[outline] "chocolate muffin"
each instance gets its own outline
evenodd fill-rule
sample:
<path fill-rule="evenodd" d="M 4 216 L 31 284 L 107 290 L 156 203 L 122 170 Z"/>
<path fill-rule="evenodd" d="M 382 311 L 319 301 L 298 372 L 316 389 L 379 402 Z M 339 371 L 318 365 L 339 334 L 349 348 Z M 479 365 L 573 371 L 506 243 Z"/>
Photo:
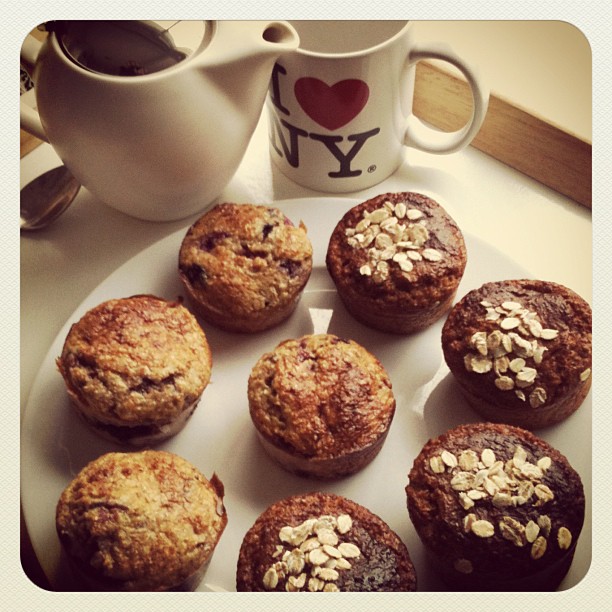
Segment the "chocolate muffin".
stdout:
<path fill-rule="evenodd" d="M 197 314 L 224 330 L 251 333 L 271 328 L 286 319 L 295 309 L 312 270 L 312 247 L 303 224 L 297 227 L 277 208 L 261 205 L 224 203 L 216 206 L 205 214 L 190 227 L 181 245 L 179 256 L 179 271 L 181 280 Z"/>
<path fill-rule="evenodd" d="M 395 412 L 395 401 L 390 380 L 381 363 L 363 347 L 354 341 L 342 339 L 332 334 L 316 334 L 283 341 L 271 352 L 264 354 L 253 367 L 248 382 L 248 397 L 250 414 L 262 444 L 269 455 L 287 470 L 302 475 L 325 479 L 342 477 L 356 472 L 372 461 L 382 448 Z"/>
<path fill-rule="evenodd" d="M 460 426 L 427 443 L 414 461 L 406 488 L 408 512 L 415 528 L 435 566 L 449 586 L 457 590 L 476 591 L 554 591 L 569 569 L 584 521 L 585 501 L 581 479 L 561 453 L 527 430 L 503 424 L 480 423 Z"/>
<path fill-rule="evenodd" d="M 227 517 L 223 504 L 223 485 L 215 475 L 209 481 L 188 461 L 169 452 L 147 450 L 133 453 L 107 453 L 85 466 L 62 493 L 56 508 L 56 528 L 64 553 L 85 588 L 99 590 L 136 591 L 194 590 L 201 579 L 227 523 Z"/>
<path fill-rule="evenodd" d="M 90 310 L 70 328 L 61 353 L 56 362 L 76 410 L 95 431 L 110 440 L 139 446 L 161 442 L 181 430 L 195 409 L 211 376 L 212 360 L 210 348 L 205 335 L 194 316 L 179 302 L 148 295 L 138 295 L 130 297 L 108 300 Z"/>
<path fill-rule="evenodd" d="M 460 229 L 444 209 L 432 199 L 416 192 L 382 194 L 358 205 L 347 212 L 334 229 L 328 247 L 326 263 L 339 295 L 348 311 L 359 321 L 375 329 L 398 334 L 413 333 L 430 325 L 439 318 L 450 308 L 465 269 L 467 258 L 465 243 Z"/>
<path fill-rule="evenodd" d="M 507 423 L 531 429 L 549 426 L 566 418 L 582 404 L 591 386 L 592 339 L 592 315 L 590 306 L 579 296 L 566 287 L 551 282 L 524 279 L 492 282 L 468 293 L 454 306 L 442 329 L 442 346 L 446 363 L 472 407 L 488 421 Z"/>
<path fill-rule="evenodd" d="M 259 517 L 245 536 L 240 549 L 237 567 L 237 588 L 238 592 L 287 591 L 292 592 L 307 591 L 314 592 L 347 591 L 416 591 L 416 574 L 405 545 L 383 520 L 362 506 L 341 496 L 316 492 L 287 498 L 272 505 Z"/>

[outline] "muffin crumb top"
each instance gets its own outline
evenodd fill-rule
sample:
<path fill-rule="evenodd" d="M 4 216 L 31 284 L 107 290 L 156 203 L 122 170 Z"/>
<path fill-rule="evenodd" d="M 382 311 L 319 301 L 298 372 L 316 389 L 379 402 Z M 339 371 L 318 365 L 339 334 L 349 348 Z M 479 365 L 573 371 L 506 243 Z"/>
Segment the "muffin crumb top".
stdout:
<path fill-rule="evenodd" d="M 84 413 L 89 414 L 97 421 L 115 425 L 131 425 L 162 424 L 170 422 L 197 399 L 210 380 L 212 363 L 210 348 L 205 335 L 194 316 L 179 301 L 169 301 L 150 295 L 137 295 L 129 297 L 109 300 L 91 309 L 70 329 L 57 365 L 72 392 L 78 397 Z"/>
<path fill-rule="evenodd" d="M 169 452 L 148 450 L 136 453 L 109 452 L 88 464 L 64 490 L 57 505 L 56 518 L 58 535 L 72 557 L 82 562 L 84 570 L 106 579 L 121 581 L 130 590 L 151 590 L 173 587 L 189 577 L 212 552 L 227 521 L 223 500 L 223 486 L 215 475 L 209 481 L 189 462 Z"/>
<path fill-rule="evenodd" d="M 263 355 L 254 367 L 249 378 L 249 402 L 251 414 L 258 430 L 272 442 L 304 456 L 335 457 L 369 445 L 388 429 L 395 410 L 395 403 L 390 379 L 379 361 L 358 343 L 340 338 L 332 334 L 315 334 L 282 342 L 274 351 Z"/>
<path fill-rule="evenodd" d="M 190 227 L 182 243 L 179 255 L 179 271 L 193 298 L 221 315 L 245 317 L 277 307 L 291 300 L 302 289 L 309 277 L 312 266 L 312 247 L 303 223 L 296 227 L 278 208 L 262 205 L 224 203 L 216 206 L 206 213 Z"/>

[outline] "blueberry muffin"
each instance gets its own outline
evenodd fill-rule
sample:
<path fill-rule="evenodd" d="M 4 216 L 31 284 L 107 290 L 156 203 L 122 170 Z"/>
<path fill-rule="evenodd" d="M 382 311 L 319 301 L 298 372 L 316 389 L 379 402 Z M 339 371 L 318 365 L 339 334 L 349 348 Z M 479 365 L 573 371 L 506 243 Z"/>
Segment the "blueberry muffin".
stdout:
<path fill-rule="evenodd" d="M 338 495 L 316 492 L 287 498 L 271 505 L 257 520 L 245 536 L 240 549 L 237 567 L 237 590 L 252 592 L 274 591 L 291 592 L 333 592 L 416 591 L 416 573 L 405 545 L 383 520 L 359 504 Z"/>
<path fill-rule="evenodd" d="M 357 205 L 347 212 L 336 226 L 330 238 L 326 259 L 326 265 L 340 297 L 349 313 L 357 320 L 370 327 L 387 332 L 405 334 L 416 332 L 432 324 L 450 308 L 465 269 L 467 256 L 463 235 L 454 221 L 437 202 L 421 194 L 407 192 L 383 194 Z"/>
<path fill-rule="evenodd" d="M 583 299 L 568 288 L 552 282 L 521 279 L 487 283 L 463 297 L 453 308 L 443 327 L 442 344 L 445 360 L 459 386 L 474 409 L 487 420 L 511 424 L 530 429 L 542 428 L 559 422 L 571 415 L 583 402 L 591 386 L 592 344 L 592 315 L 590 306 Z"/>
<path fill-rule="evenodd" d="M 379 360 L 356 342 L 340 338 L 332 334 L 316 334 L 283 341 L 272 351 L 263 355 L 252 369 L 248 383 L 248 395 L 250 414 L 262 444 L 269 455 L 287 470 L 301 475 L 324 479 L 338 478 L 357 472 L 373 460 L 382 448 L 395 412 L 395 400 L 390 379 Z"/>
<path fill-rule="evenodd" d="M 303 224 L 297 227 L 277 208 L 261 205 L 225 203 L 215 206 L 190 227 L 181 245 L 179 256 L 179 272 L 181 280 L 195 310 L 204 319 L 227 331 L 251 333 L 271 328 L 288 318 L 295 309 L 312 270 L 312 247 Z"/>
<path fill-rule="evenodd" d="M 201 579 L 227 523 L 227 517 L 223 504 L 223 484 L 214 474 L 209 482 L 191 462 L 166 451 L 145 450 L 131 453 L 107 453 L 85 466 L 62 493 L 56 508 L 56 527 L 63 551 L 85 590 L 142 591 L 194 590 Z"/>
<path fill-rule="evenodd" d="M 415 528 L 436 569 L 452 589 L 469 591 L 554 591 L 569 570 L 584 521 L 585 501 L 581 478 L 560 452 L 527 430 L 504 424 L 479 423 L 460 426 L 428 442 L 414 461 L 406 488 L 408 512 Z"/>
<path fill-rule="evenodd" d="M 56 363 L 66 385 L 67 391 L 78 413 L 100 435 L 115 442 L 139 446 L 159 443 L 181 430 L 195 409 L 211 377 L 212 355 L 205 334 L 195 318 L 180 302 L 167 300 L 150 295 L 137 295 L 131 297 L 108 300 L 91 309 L 71 327 Z"/>

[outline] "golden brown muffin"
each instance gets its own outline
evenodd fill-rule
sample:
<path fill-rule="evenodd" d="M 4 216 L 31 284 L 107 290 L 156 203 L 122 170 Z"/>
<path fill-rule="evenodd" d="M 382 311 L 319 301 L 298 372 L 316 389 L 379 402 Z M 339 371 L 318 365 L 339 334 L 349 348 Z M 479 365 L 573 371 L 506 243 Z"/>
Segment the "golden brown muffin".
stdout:
<path fill-rule="evenodd" d="M 256 521 L 246 535 L 241 546 L 237 568 L 237 590 L 250 592 L 265 591 L 314 592 L 347 591 L 416 591 L 416 574 L 406 546 L 384 521 L 361 505 L 338 495 L 317 492 L 287 498 L 271 505 Z"/>
<path fill-rule="evenodd" d="M 191 226 L 182 243 L 179 255 L 179 269 L 180 277 L 197 313 L 203 318 L 225 330 L 250 333 L 261 331 L 279 324 L 294 311 L 312 270 L 312 247 L 303 224 L 296 228 L 278 208 L 260 205 L 226 203 L 215 206 Z"/>
<path fill-rule="evenodd" d="M 348 311 L 359 321 L 378 330 L 400 334 L 413 333 L 430 325 L 439 318 L 450 308 L 466 266 L 467 254 L 462 233 L 448 213 L 435 201 L 421 194 L 406 192 L 384 194 L 357 205 L 347 212 L 334 229 L 328 247 L 326 263 L 339 295 Z"/>
<path fill-rule="evenodd" d="M 351 340 L 342 339 L 332 334 L 317 334 L 284 341 L 271 352 L 264 354 L 254 366 L 248 381 L 248 394 L 250 414 L 262 444 L 269 455 L 286 469 L 297 474 L 321 478 L 337 478 L 356 472 L 372 461 L 382 448 L 394 415 L 395 405 L 391 382 L 381 363 L 362 346 Z"/>
<path fill-rule="evenodd" d="M 116 442 L 140 445 L 157 443 L 177 433 L 192 414 L 211 376 L 212 360 L 210 348 L 205 335 L 194 316 L 179 302 L 166 300 L 150 295 L 136 296 L 109 300 L 88 311 L 69 331 L 61 355 L 56 362 L 77 412 L 101 435 Z"/>
<path fill-rule="evenodd" d="M 463 297 L 452 310 L 443 327 L 442 344 L 445 360 L 464 394 L 475 410 L 489 421 L 502 422 L 532 429 L 548 426 L 567 418 L 583 403 L 591 384 L 591 358 L 592 316 L 590 306 L 571 290 L 558 284 L 544 281 L 522 279 L 487 283 Z"/>
<path fill-rule="evenodd" d="M 406 491 L 410 517 L 437 570 L 453 589 L 470 591 L 551 591 L 556 589 L 570 567 L 584 520 L 585 500 L 581 479 L 562 454 L 529 431 L 508 425 L 480 423 L 460 426 L 427 443 L 414 461 Z"/>
<path fill-rule="evenodd" d="M 132 453 L 108 453 L 89 463 L 74 479 L 61 494 L 56 511 L 57 533 L 67 558 L 86 587 L 101 590 L 133 591 L 193 590 L 200 581 L 227 522 L 227 517 L 223 503 L 223 484 L 214 474 L 210 482 L 188 461 L 169 452 L 146 450 Z"/>

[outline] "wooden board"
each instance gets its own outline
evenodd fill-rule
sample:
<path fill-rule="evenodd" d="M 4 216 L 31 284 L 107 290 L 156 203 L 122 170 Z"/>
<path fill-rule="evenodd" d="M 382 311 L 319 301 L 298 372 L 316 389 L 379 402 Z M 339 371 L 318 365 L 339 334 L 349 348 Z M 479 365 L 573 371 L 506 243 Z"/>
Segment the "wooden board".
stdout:
<path fill-rule="evenodd" d="M 590 143 L 492 93 L 485 122 L 472 144 L 476 148 L 581 204 L 590 208 L 592 199 L 592 147 Z M 414 113 L 421 119 L 442 130 L 456 130 L 466 123 L 471 113 L 472 97 L 466 81 L 429 62 L 419 62 L 416 71 Z"/>
<path fill-rule="evenodd" d="M 28 133 L 23 130 L 20 130 L 20 157 L 22 157 L 34 149 L 43 142 L 42 141 Z"/>

